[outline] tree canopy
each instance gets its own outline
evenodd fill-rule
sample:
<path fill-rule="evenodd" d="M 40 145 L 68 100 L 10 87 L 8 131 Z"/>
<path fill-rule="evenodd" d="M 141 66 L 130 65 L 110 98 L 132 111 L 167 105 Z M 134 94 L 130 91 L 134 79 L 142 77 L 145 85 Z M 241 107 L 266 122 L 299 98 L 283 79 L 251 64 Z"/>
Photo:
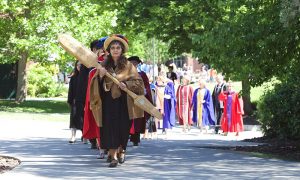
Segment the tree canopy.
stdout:
<path fill-rule="evenodd" d="M 288 70 L 289 64 L 295 58 L 295 53 L 299 51 L 298 47 L 299 43 L 299 31 L 297 27 L 286 26 L 286 24 L 299 24 L 299 19 L 297 19 L 294 11 L 299 4 L 286 1 L 261 1 L 257 0 L 249 1 L 218 1 L 208 0 L 204 1 L 190 0 L 182 0 L 166 1 L 155 0 L 151 1 L 131 1 L 121 4 L 110 4 L 110 7 L 119 8 L 117 22 L 119 26 L 136 33 L 143 32 L 149 37 L 154 37 L 170 44 L 169 53 L 178 55 L 187 52 L 191 52 L 203 62 L 211 64 L 216 68 L 221 70 L 233 79 L 240 80 L 248 78 L 251 86 L 257 86 L 275 76 L 280 76 Z"/>
<path fill-rule="evenodd" d="M 149 1 L 139 0 L 131 1 L 83 0 L 79 1 L 63 0 L 26 0 L 22 1 L 12 0 L 1 0 L 0 5 L 0 63 L 17 62 L 21 57 L 45 63 L 65 64 L 73 58 L 67 55 L 57 44 L 57 34 L 64 32 L 70 33 L 76 38 L 87 45 L 94 39 L 114 33 L 122 33 L 128 37 L 130 45 L 129 55 L 138 55 L 147 60 L 154 59 L 161 61 L 165 59 L 186 53 L 191 53 L 201 61 L 211 65 L 234 80 L 242 80 L 249 94 L 251 86 L 257 86 L 275 76 L 282 78 L 288 73 L 295 62 L 299 61 L 299 2 L 284 0 L 250 0 L 238 1 L 232 0 L 222 1 L 206 0 L 202 1 L 196 0 L 174 0 L 170 1 L 154 0 Z"/>
<path fill-rule="evenodd" d="M 65 52 L 60 50 L 60 48 L 57 43 L 57 35 L 60 33 L 70 33 L 88 46 L 90 41 L 100 37 L 112 33 L 113 21 L 114 14 L 106 11 L 101 11 L 101 7 L 94 4 L 88 0 L 77 1 L 65 0 L 47 0 L 43 1 L 37 0 L 31 0 L 19 1 L 15 0 L 7 1 L 2 0 L 0 6 L 1 21 L 0 30 L 1 52 L 0 63 L 14 62 L 18 60 L 21 52 L 27 52 L 29 59 L 45 63 L 50 61 L 56 59 L 56 63 L 61 64 L 71 57 L 66 57 Z M 54 58 L 58 56 L 61 58 Z M 102 12 L 100 15 L 97 13 Z"/>
<path fill-rule="evenodd" d="M 23 101 L 26 95 L 26 61 L 31 60 L 45 64 L 58 64 L 63 66 L 74 59 L 59 47 L 57 40 L 58 33 L 69 33 L 88 46 L 91 41 L 111 33 L 114 26 L 114 12 L 104 11 L 100 5 L 95 4 L 89 0 L 74 1 L 68 0 L 25 0 L 21 1 L 15 0 L 1 0 L 0 3 L 0 63 L 11 63 L 18 62 L 18 84 L 16 96 L 17 101 Z"/>

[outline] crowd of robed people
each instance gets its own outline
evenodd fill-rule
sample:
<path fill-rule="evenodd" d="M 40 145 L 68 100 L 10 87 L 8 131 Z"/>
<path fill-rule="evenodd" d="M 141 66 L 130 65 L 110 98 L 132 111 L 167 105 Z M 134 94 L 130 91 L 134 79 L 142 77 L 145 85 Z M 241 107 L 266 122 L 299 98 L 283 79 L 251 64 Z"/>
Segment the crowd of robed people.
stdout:
<path fill-rule="evenodd" d="M 138 65 L 142 63 L 141 59 L 137 56 L 125 57 L 129 47 L 127 38 L 119 34 L 115 34 L 110 36 L 97 39 L 90 43 L 90 48 L 98 57 L 98 62 L 102 66 L 95 68 L 87 68 L 77 60 L 74 69 L 70 79 L 69 87 L 68 100 L 71 110 L 70 118 L 71 138 L 69 142 L 71 144 L 76 143 L 76 130 L 80 130 L 82 134 L 81 140 L 86 144 L 88 139 L 92 149 L 99 149 L 99 159 L 105 159 L 105 154 L 107 154 L 106 160 L 109 164 L 108 167 L 115 167 L 125 162 L 125 158 L 128 141 L 132 142 L 134 146 L 138 146 L 141 138 L 147 139 L 150 135 L 157 136 L 157 130 L 162 128 L 162 133 L 167 135 L 169 130 L 176 125 L 176 119 L 182 127 L 184 132 L 189 131 L 193 125 L 207 132 L 208 128 L 213 127 L 217 135 L 221 129 L 224 136 L 229 132 L 236 132 L 237 136 L 243 129 L 243 124 L 242 117 L 243 111 L 242 102 L 237 93 L 232 90 L 232 83 L 223 83 L 223 75 L 218 75 L 216 79 L 217 82 L 212 93 L 206 88 L 206 80 L 200 79 L 196 88 L 190 84 L 190 77 L 183 75 L 182 83 L 178 83 L 178 78 L 171 65 L 165 76 L 161 74 L 154 78 L 148 77 L 146 73 L 142 71 L 138 71 Z M 155 118 L 135 105 L 132 98 L 123 90 L 126 88 L 138 95 L 143 95 L 161 112 L 163 119 L 161 120 Z M 118 85 L 105 75 L 107 72 L 114 76 L 120 82 Z"/>

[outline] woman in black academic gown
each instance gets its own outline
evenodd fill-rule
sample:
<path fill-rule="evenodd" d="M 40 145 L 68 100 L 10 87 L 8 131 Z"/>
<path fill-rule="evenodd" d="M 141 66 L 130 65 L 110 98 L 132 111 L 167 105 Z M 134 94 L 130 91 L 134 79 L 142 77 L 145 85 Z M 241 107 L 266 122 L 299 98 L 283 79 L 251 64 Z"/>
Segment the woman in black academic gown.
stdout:
<path fill-rule="evenodd" d="M 76 130 L 82 130 L 83 122 L 83 113 L 81 112 L 83 109 L 79 103 L 76 103 L 76 99 L 78 95 L 79 75 L 81 64 L 80 65 L 79 61 L 76 61 L 73 73 L 72 73 L 69 84 L 68 99 L 67 101 L 71 109 L 70 118 L 70 122 L 69 127 L 71 130 L 71 138 L 69 141 L 69 143 L 74 143 L 76 139 Z"/>

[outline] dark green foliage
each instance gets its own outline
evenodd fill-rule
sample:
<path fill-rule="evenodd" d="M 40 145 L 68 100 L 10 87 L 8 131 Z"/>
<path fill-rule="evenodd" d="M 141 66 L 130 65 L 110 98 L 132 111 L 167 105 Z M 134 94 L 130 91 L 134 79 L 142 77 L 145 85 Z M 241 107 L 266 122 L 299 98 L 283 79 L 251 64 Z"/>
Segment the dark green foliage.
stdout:
<path fill-rule="evenodd" d="M 260 121 L 262 125 L 262 129 L 266 136 L 284 139 L 300 139 L 300 84 L 299 86 L 300 78 L 299 74 L 300 70 L 294 70 L 287 78 L 285 81 L 280 84 L 276 85 L 274 89 L 266 93 L 264 97 L 259 105 L 259 111 Z"/>
<path fill-rule="evenodd" d="M 140 1 L 136 0 L 121 4 L 121 9 L 117 12 L 118 19 L 117 24 L 121 27 L 136 34 L 143 32 L 149 37 L 153 37 L 169 44 L 168 52 L 173 55 L 178 55 L 184 53 L 192 53 L 194 57 L 198 57 L 199 61 L 209 64 L 230 79 L 236 81 L 242 81 L 243 85 L 243 97 L 245 104 L 245 112 L 251 115 L 250 100 L 250 91 L 252 87 L 260 86 L 274 77 L 282 79 L 285 74 L 290 71 L 290 63 L 300 55 L 299 7 L 297 3 L 290 3 L 288 0 L 276 1 L 265 0 L 238 1 L 232 0 L 222 1 L 204 0 L 206 1 L 192 0 L 187 0 L 161 1 L 157 0 L 149 1 Z M 117 9 L 120 5 L 112 1 L 106 5 Z"/>
<path fill-rule="evenodd" d="M 277 39 L 277 43 L 272 47 L 273 51 L 278 51 L 278 56 L 274 54 L 275 60 L 277 59 L 278 65 L 283 71 L 276 71 L 281 74 L 277 76 L 283 83 L 276 85 L 274 89 L 266 93 L 259 105 L 259 111 L 260 121 L 262 125 L 262 128 L 266 136 L 284 139 L 300 139 L 300 84 L 299 86 L 300 79 L 299 72 L 300 74 L 299 45 L 299 17 L 300 13 L 299 8 L 299 3 L 292 1 L 282 0 L 282 11 L 280 20 L 283 24 L 285 31 L 281 32 L 286 36 L 280 36 L 283 38 Z M 290 62 L 284 66 L 281 66 L 278 60 Z M 286 44 L 286 48 L 281 44 Z M 266 62 L 266 66 L 270 65 Z"/>

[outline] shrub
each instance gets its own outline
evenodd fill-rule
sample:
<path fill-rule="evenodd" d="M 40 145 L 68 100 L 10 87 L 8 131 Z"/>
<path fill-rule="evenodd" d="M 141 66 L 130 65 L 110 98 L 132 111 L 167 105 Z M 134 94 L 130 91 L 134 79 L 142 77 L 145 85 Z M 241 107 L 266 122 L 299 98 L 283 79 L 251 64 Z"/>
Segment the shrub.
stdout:
<path fill-rule="evenodd" d="M 36 64 L 32 66 L 28 72 L 28 77 L 27 75 L 28 80 L 27 89 L 27 94 L 32 97 L 55 97 L 65 95 L 66 89 L 63 85 L 56 82 L 54 78 L 55 76 L 54 71 L 53 73 L 53 68 L 49 68 Z"/>
<path fill-rule="evenodd" d="M 260 120 L 262 127 L 262 129 L 266 136 L 284 139 L 300 139 L 300 85 L 299 87 L 300 78 L 298 75 L 297 70 L 291 74 L 289 76 L 285 81 L 280 84 L 275 85 L 274 89 L 267 92 L 263 97 L 258 107 Z"/>

